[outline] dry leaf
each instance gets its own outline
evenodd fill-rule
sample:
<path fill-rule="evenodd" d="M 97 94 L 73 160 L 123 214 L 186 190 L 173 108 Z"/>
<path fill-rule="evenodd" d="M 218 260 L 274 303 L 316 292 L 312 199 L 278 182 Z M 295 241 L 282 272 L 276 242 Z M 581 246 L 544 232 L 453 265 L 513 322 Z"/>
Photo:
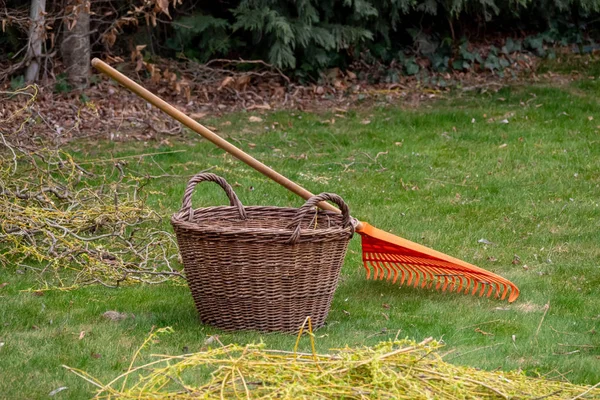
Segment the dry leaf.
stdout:
<path fill-rule="evenodd" d="M 474 331 L 478 333 L 482 333 L 481 334 L 486 336 L 489 335 L 493 336 L 494 334 L 487 332 L 484 331 L 479 328 L 476 328 Z"/>
<path fill-rule="evenodd" d="M 361 124 L 366 125 L 371 123 L 371 121 L 367 119 L 365 119 L 361 121 Z"/>
<path fill-rule="evenodd" d="M 273 97 L 276 98 L 280 98 L 284 96 L 285 94 L 285 88 L 280 86 L 278 86 L 273 89 Z"/>
<path fill-rule="evenodd" d="M 203 119 L 208 114 L 205 112 L 196 112 L 198 113 L 194 113 L 190 114 L 190 117 L 194 119 Z"/>
<path fill-rule="evenodd" d="M 10 283 L 6 282 L 3 282 L 5 283 L 0 284 L 0 289 L 4 288 L 5 287 Z"/>
<path fill-rule="evenodd" d="M 108 46 L 106 47 L 111 47 L 115 44 L 117 37 L 117 36 L 113 30 L 111 30 L 106 33 L 102 35 L 102 42 Z"/>
<path fill-rule="evenodd" d="M 169 10 L 169 0 L 156 0 L 156 5 L 159 11 L 170 17 Z"/>
<path fill-rule="evenodd" d="M 136 63 L 135 71 L 137 72 L 141 71 L 144 65 L 143 59 L 139 58 Z"/>
<path fill-rule="evenodd" d="M 223 80 L 217 89 L 217 91 L 219 91 L 233 83 L 234 83 L 234 78 L 229 76 L 223 79 Z"/>
<path fill-rule="evenodd" d="M 258 123 L 263 121 L 262 118 L 255 116 L 250 116 L 249 118 L 249 122 L 253 122 Z"/>
<path fill-rule="evenodd" d="M 255 104 L 248 107 L 247 110 L 252 110 L 256 109 L 269 110 L 271 109 L 271 106 L 267 103 L 263 103 L 265 104 Z"/>
<path fill-rule="evenodd" d="M 328 80 L 330 80 L 330 81 L 334 79 L 340 75 L 340 69 L 337 67 L 333 67 L 335 68 L 331 68 L 325 71 L 325 74 Z"/>
<path fill-rule="evenodd" d="M 245 91 L 246 87 L 250 84 L 251 80 L 251 76 L 249 75 L 242 75 L 237 78 L 235 82 L 236 89 L 240 91 Z"/>
<path fill-rule="evenodd" d="M 118 321 L 123 320 L 127 318 L 127 314 L 125 313 L 121 313 L 117 311 L 111 311 L 113 310 L 105 312 L 102 316 L 104 316 L 103 317 L 112 321 Z"/>
<path fill-rule="evenodd" d="M 67 26 L 69 31 L 72 31 L 73 29 L 77 24 L 77 19 L 73 19 L 72 21 L 68 22 Z"/>
<path fill-rule="evenodd" d="M 299 160 L 302 159 L 307 159 L 307 155 L 303 153 L 299 155 L 290 155 L 289 157 L 293 159 Z"/>
<path fill-rule="evenodd" d="M 211 345 L 218 341 L 218 335 L 213 335 L 209 337 L 204 341 L 204 345 L 210 346 Z"/>

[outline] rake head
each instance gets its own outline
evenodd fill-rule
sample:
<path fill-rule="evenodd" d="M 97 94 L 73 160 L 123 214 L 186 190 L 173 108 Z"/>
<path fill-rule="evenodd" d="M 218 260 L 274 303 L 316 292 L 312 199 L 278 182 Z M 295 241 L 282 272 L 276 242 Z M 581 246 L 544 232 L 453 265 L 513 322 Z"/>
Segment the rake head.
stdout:
<path fill-rule="evenodd" d="M 363 222 L 357 231 L 362 237 L 363 262 L 367 275 L 367 279 L 381 280 L 385 279 L 394 283 L 404 284 L 422 288 L 434 288 L 438 290 L 490 297 L 494 292 L 494 297 L 504 300 L 509 293 L 508 302 L 514 302 L 519 295 L 519 289 L 510 281 L 490 272 L 460 260 L 375 228 Z"/>

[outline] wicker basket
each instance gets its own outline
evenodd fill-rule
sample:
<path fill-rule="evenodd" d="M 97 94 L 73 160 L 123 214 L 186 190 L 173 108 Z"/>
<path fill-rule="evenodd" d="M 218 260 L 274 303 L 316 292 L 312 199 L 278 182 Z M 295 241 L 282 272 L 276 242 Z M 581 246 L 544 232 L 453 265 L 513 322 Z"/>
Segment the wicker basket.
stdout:
<path fill-rule="evenodd" d="M 329 311 L 348 243 L 354 231 L 347 205 L 335 194 L 323 193 L 311 198 L 300 209 L 254 206 L 244 207 L 229 184 L 222 178 L 210 173 L 200 173 L 190 180 L 184 195 L 181 210 L 170 219 L 176 234 L 189 287 L 202 322 L 227 330 L 242 330 L 297 332 L 307 316 L 311 317 L 313 326 L 317 328 L 323 325 Z M 191 197 L 196 184 L 204 181 L 217 182 L 225 191 L 232 205 L 194 209 L 191 206 Z M 336 203 L 342 211 L 341 215 L 333 212 L 318 210 L 313 206 L 327 200 Z"/>

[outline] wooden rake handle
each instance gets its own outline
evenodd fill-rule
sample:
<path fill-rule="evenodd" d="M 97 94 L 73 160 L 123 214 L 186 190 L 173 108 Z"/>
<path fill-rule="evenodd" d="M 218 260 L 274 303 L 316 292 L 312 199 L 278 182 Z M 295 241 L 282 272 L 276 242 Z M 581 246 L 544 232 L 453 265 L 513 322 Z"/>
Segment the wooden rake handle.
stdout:
<path fill-rule="evenodd" d="M 180 111 L 170 104 L 152 93 L 110 66 L 98 58 L 94 58 L 91 63 L 94 68 L 116 81 L 129 90 L 169 115 L 173 118 L 202 136 L 219 147 L 256 170 L 294 193 L 307 200 L 313 196 L 312 193 L 280 174 L 222 138 L 207 128 Z M 342 213 L 339 209 L 326 202 L 322 202 L 317 205 L 322 209 Z"/>

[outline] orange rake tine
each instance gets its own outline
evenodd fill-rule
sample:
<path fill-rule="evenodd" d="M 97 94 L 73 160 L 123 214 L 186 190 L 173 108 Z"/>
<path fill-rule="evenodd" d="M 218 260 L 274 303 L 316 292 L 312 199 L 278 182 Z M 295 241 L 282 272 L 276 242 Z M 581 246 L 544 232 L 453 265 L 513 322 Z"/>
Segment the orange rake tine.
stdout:
<path fill-rule="evenodd" d="M 454 274 L 448 274 L 443 272 L 448 272 L 449 269 L 453 269 L 453 267 L 449 265 L 447 266 L 445 271 L 440 268 L 436 265 L 426 264 L 427 260 L 419 259 L 412 257 L 404 257 L 397 255 L 393 255 L 393 257 L 398 260 L 402 268 L 406 268 L 417 269 L 421 271 L 424 275 L 426 279 L 431 281 L 435 281 L 437 277 L 442 276 L 446 278 L 450 277 L 455 278 L 464 276 L 464 273 Z M 387 254 L 388 257 L 392 257 L 390 254 Z"/>
<path fill-rule="evenodd" d="M 379 258 L 376 261 L 376 262 L 381 272 L 379 276 L 379 280 L 382 280 L 390 275 L 391 271 L 387 265 L 385 264 L 385 260 L 380 259 L 385 255 L 379 254 L 374 254 L 375 258 Z M 377 276 L 373 278 L 377 280 Z"/>
<path fill-rule="evenodd" d="M 387 279 L 391 280 L 393 270 L 396 279 L 399 269 L 402 273 L 401 285 L 405 282 L 407 271 L 409 275 L 409 280 L 407 284 L 415 287 L 419 286 L 418 282 L 421 281 L 421 288 L 431 288 L 435 283 L 435 289 L 439 291 L 442 284 L 444 285 L 440 290 L 445 291 L 450 284 L 451 286 L 450 292 L 455 289 L 459 292 L 463 291 L 467 294 L 471 291 L 474 296 L 479 290 L 479 297 L 484 296 L 487 286 L 487 293 L 486 297 L 490 297 L 495 290 L 498 298 L 500 294 L 500 285 L 494 277 L 471 274 L 462 272 L 454 274 L 447 274 L 445 270 L 439 268 L 438 266 L 426 264 L 427 260 L 400 256 L 396 254 L 374 254 L 369 256 L 377 261 L 369 261 L 369 263 L 380 271 L 383 270 L 382 264 L 388 272 Z M 385 277 L 381 271 L 374 279 L 382 279 Z M 446 267 L 452 269 L 452 266 L 448 264 Z M 465 279 L 467 282 L 466 286 L 464 283 Z M 459 286 L 456 282 L 460 282 Z"/>
<path fill-rule="evenodd" d="M 387 278 L 388 281 L 392 280 L 392 284 L 396 282 L 398 278 L 399 269 L 397 268 L 396 267 L 396 263 L 392 260 L 388 260 L 386 265 L 388 269 L 390 272 Z M 390 259 L 389 255 L 387 258 Z"/>
<path fill-rule="evenodd" d="M 416 271 L 418 276 L 423 276 L 423 281 L 420 288 L 424 288 L 428 281 L 433 279 L 433 273 L 429 272 L 427 266 L 411 260 L 411 257 L 405 257 L 403 261 L 399 264 L 407 268 L 411 268 Z M 417 281 L 415 282 L 414 287 L 418 286 L 419 277 L 417 277 Z M 401 259 L 404 257 L 396 256 L 397 258 Z"/>
<path fill-rule="evenodd" d="M 396 282 L 400 271 L 400 285 L 408 278 L 408 284 L 417 287 L 421 281 L 421 287 L 432 286 L 435 280 L 437 289 L 441 283 L 440 277 L 444 277 L 443 292 L 451 284 L 451 291 L 475 295 L 479 289 L 480 297 L 484 293 L 486 286 L 490 285 L 488 296 L 493 292 L 492 283 L 496 284 L 496 297 L 500 296 L 500 291 L 502 286 L 502 301 L 510 293 L 507 301 L 512 302 L 519 296 L 519 289 L 511 282 L 490 272 L 450 256 L 375 228 L 364 222 L 356 221 L 356 232 L 362 235 L 363 253 L 363 264 L 368 278 L 373 274 L 373 279 L 390 279 L 393 270 L 393 281 Z M 160 98 L 95 57 L 91 62 L 94 67 L 137 95 L 222 149 L 287 189 L 305 199 L 309 199 L 313 194 L 299 185 L 285 177 L 225 140 Z M 326 202 L 322 202 L 317 205 L 325 210 L 341 213 L 339 209 Z M 435 276 L 431 271 L 439 272 Z"/>
<path fill-rule="evenodd" d="M 466 287 L 469 288 L 473 280 L 478 278 L 471 277 L 470 274 L 459 273 L 457 274 L 448 274 L 441 271 L 437 268 L 433 267 L 435 273 L 433 274 L 437 281 L 436 287 L 439 291 L 439 287 L 441 283 L 440 277 L 444 279 L 444 285 L 441 290 L 445 292 L 449 285 L 451 286 L 449 291 L 454 291 L 457 287 L 459 292 L 464 285 L 464 280 L 468 281 Z M 456 282 L 460 282 L 459 286 Z M 434 281 L 432 278 L 432 284 Z"/>

